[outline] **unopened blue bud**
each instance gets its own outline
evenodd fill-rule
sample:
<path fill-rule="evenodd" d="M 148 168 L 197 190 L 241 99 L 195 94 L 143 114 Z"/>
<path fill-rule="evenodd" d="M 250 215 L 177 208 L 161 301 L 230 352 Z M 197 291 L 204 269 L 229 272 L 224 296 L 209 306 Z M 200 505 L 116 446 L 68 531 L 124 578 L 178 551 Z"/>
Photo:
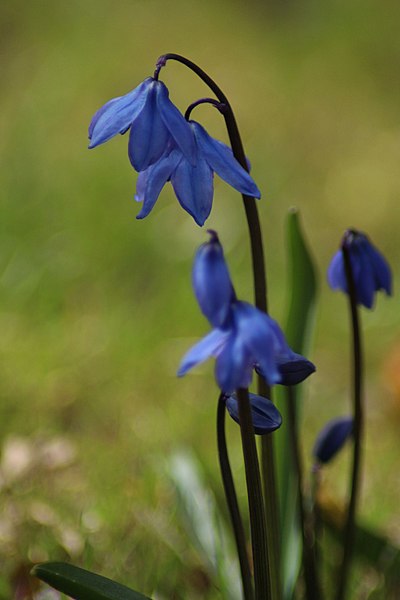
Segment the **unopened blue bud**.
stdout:
<path fill-rule="evenodd" d="M 255 433 L 259 435 L 263 435 L 274 431 L 280 427 L 282 423 L 282 418 L 280 413 L 274 404 L 269 400 L 263 397 L 250 393 L 249 396 L 251 411 L 253 425 Z M 236 394 L 233 394 L 226 399 L 226 407 L 230 416 L 236 423 L 240 424 L 238 401 Z"/>
<path fill-rule="evenodd" d="M 334 419 L 328 422 L 318 435 L 313 450 L 313 457 L 322 463 L 328 463 L 341 449 L 353 431 L 353 419 L 354 418 L 347 416 Z"/>

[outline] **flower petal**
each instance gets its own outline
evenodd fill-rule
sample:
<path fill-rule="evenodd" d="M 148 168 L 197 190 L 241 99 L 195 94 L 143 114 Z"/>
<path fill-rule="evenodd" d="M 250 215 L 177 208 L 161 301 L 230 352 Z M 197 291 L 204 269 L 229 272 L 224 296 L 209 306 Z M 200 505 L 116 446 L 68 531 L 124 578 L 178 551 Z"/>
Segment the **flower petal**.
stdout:
<path fill-rule="evenodd" d="M 281 378 L 279 382 L 282 385 L 295 385 L 302 382 L 310 375 L 316 371 L 315 365 L 304 357 L 294 352 L 290 360 L 282 362 L 278 362 L 278 368 Z"/>
<path fill-rule="evenodd" d="M 167 87 L 160 81 L 160 85 L 157 90 L 157 106 L 164 124 L 177 144 L 187 160 L 194 166 L 196 162 L 196 147 L 195 140 L 192 129 L 181 113 L 171 101 L 169 95 Z"/>
<path fill-rule="evenodd" d="M 138 219 L 142 219 L 148 215 L 154 206 L 163 187 L 169 179 L 173 171 L 181 158 L 181 152 L 174 150 L 172 152 L 155 163 L 139 174 L 137 185 L 137 190 L 136 199 L 144 201 L 142 209 L 136 217 Z"/>
<path fill-rule="evenodd" d="M 132 122 L 128 147 L 128 153 L 132 166 L 139 172 L 145 169 L 159 159 L 166 150 L 170 139 L 170 134 L 161 117 L 157 104 L 157 91 L 162 82 L 153 80 L 148 90 L 146 97 L 146 101 L 141 111 Z"/>
<path fill-rule="evenodd" d="M 333 290 L 341 290 L 347 292 L 347 283 L 345 271 L 344 266 L 343 254 L 341 250 L 335 253 L 328 268 L 327 277 L 329 285 Z"/>
<path fill-rule="evenodd" d="M 357 253 L 352 255 L 352 267 L 354 263 L 359 267 L 358 272 L 355 273 L 355 268 L 353 268 L 353 276 L 355 285 L 357 301 L 359 303 L 370 309 L 373 307 L 376 288 L 375 285 L 375 280 L 373 266 L 368 255 L 362 247 L 357 248 Z"/>
<path fill-rule="evenodd" d="M 332 419 L 321 431 L 318 436 L 313 449 L 313 455 L 320 463 L 328 463 L 337 453 L 341 449 L 348 438 L 352 434 L 353 428 L 353 418 L 348 416 Z"/>
<path fill-rule="evenodd" d="M 202 245 L 197 252 L 195 258 L 192 273 L 192 281 L 195 294 L 198 302 L 203 313 L 214 327 L 221 327 L 227 319 L 230 309 L 231 302 L 235 299 L 235 295 L 226 263 L 224 257 L 223 249 L 215 232 L 210 232 L 211 236 L 210 241 Z"/>
<path fill-rule="evenodd" d="M 254 428 L 254 432 L 259 435 L 273 432 L 281 426 L 282 422 L 282 416 L 274 404 L 266 398 L 250 393 L 249 396 L 251 410 L 252 420 Z M 226 407 L 230 415 L 235 422 L 240 425 L 238 401 L 236 394 L 233 394 L 226 399 Z"/>
<path fill-rule="evenodd" d="M 219 329 L 214 329 L 187 352 L 183 358 L 179 367 L 177 374 L 180 377 L 184 375 L 196 365 L 204 361 L 211 356 L 216 356 L 223 348 L 230 334 L 230 331 L 223 331 Z"/>
<path fill-rule="evenodd" d="M 379 290 L 383 289 L 390 296 L 392 292 L 392 279 L 391 270 L 389 265 L 386 260 L 380 252 L 369 242 L 366 249 L 370 258 L 373 270 L 375 281 L 375 289 Z"/>
<path fill-rule="evenodd" d="M 242 342 L 239 336 L 232 334 L 224 346 L 221 352 L 218 356 L 216 362 L 215 374 L 217 382 L 220 388 L 224 393 L 229 394 L 233 393 L 235 389 L 248 387 L 251 382 L 252 378 L 253 363 L 251 355 Z"/>
<path fill-rule="evenodd" d="M 171 177 L 171 181 L 179 202 L 184 209 L 191 215 L 199 226 L 202 226 L 211 212 L 213 195 L 213 172 L 204 159 L 198 159 L 195 168 L 183 157 L 181 161 Z"/>
<path fill-rule="evenodd" d="M 201 154 L 206 160 L 212 169 L 224 180 L 238 191 L 249 196 L 260 198 L 261 194 L 255 183 L 249 174 L 234 157 L 230 148 L 221 142 L 212 138 L 199 123 L 192 121 L 191 123 Z"/>
<path fill-rule="evenodd" d="M 275 353 L 276 339 L 274 329 L 275 322 L 267 315 L 253 306 L 245 302 L 236 302 L 233 306 L 233 312 L 236 329 L 236 333 L 252 358 L 252 367 L 258 364 L 261 368 L 268 383 L 271 385 L 279 382 L 281 377 L 278 370 L 275 357 Z"/>
<path fill-rule="evenodd" d="M 89 148 L 93 148 L 107 141 L 118 133 L 125 133 L 142 109 L 146 101 L 147 93 L 152 82 L 152 78 L 148 78 L 133 90 L 126 95 L 112 99 L 99 109 L 93 117 L 89 127 L 89 135 L 90 143 Z"/>

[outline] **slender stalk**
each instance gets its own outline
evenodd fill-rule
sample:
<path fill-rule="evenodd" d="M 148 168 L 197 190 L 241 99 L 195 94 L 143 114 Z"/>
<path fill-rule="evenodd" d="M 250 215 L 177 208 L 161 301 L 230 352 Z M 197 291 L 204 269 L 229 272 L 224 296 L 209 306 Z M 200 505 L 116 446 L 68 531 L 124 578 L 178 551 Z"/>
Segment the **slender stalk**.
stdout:
<path fill-rule="evenodd" d="M 354 438 L 353 451 L 353 461 L 351 477 L 351 488 L 343 539 L 343 551 L 336 597 L 336 600 L 343 600 L 346 595 L 355 537 L 355 516 L 359 493 L 361 453 L 361 443 L 363 432 L 362 386 L 363 363 L 362 358 L 362 349 L 359 318 L 355 287 L 349 251 L 344 242 L 342 248 L 347 283 L 352 332 L 353 362 L 353 387 L 354 423 L 353 434 Z"/>
<path fill-rule="evenodd" d="M 268 550 L 266 540 L 266 528 L 263 497 L 257 451 L 251 413 L 248 389 L 240 388 L 237 393 L 242 444 L 245 468 L 250 521 L 254 568 L 255 600 L 273 600 L 271 591 L 269 573 L 266 567 L 269 563 L 268 558 Z"/>
<path fill-rule="evenodd" d="M 218 399 L 217 418 L 217 435 L 219 458 L 221 473 L 227 502 L 232 524 L 240 566 L 243 590 L 244 600 L 254 600 L 254 593 L 250 569 L 246 547 L 246 541 L 243 524 L 241 517 L 227 449 L 225 429 L 225 416 L 226 410 L 224 394 L 221 394 Z"/>
<path fill-rule="evenodd" d="M 267 533 L 268 553 L 270 562 L 268 566 L 272 583 L 273 595 L 274 600 L 281 600 L 282 592 L 280 577 L 280 538 L 276 476 L 272 436 L 262 436 L 262 470 L 266 517 L 268 525 Z M 256 308 L 268 313 L 266 272 L 261 227 L 255 199 L 246 195 L 242 195 L 249 233 L 251 249 L 255 302 Z M 224 107 L 221 111 L 224 118 L 230 142 L 234 156 L 245 170 L 249 171 L 239 131 L 233 111 L 227 97 L 211 77 L 197 65 L 185 57 L 177 54 L 168 53 L 158 59 L 154 76 L 157 80 L 160 71 L 168 60 L 175 60 L 185 65 L 200 77 L 205 84 L 210 88 Z M 271 393 L 263 378 L 258 377 L 258 394 L 271 399 Z"/>
<path fill-rule="evenodd" d="M 304 500 L 303 487 L 303 468 L 298 437 L 297 414 L 293 389 L 290 385 L 287 389 L 288 421 L 294 466 L 297 475 L 298 491 L 298 504 L 300 524 L 301 524 L 303 548 L 303 566 L 307 600 L 322 600 L 322 596 L 316 567 L 315 546 L 316 543 L 312 511 L 306 509 Z"/>

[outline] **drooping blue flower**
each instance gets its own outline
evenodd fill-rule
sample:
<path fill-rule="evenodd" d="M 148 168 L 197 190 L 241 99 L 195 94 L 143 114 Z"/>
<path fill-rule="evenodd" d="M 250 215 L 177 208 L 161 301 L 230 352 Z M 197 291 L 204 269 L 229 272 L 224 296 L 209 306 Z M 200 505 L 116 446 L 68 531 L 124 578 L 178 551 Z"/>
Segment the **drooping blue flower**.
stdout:
<path fill-rule="evenodd" d="M 318 435 L 313 450 L 313 455 L 315 459 L 321 463 L 328 463 L 340 450 L 344 445 L 347 439 L 352 435 L 353 429 L 353 418 L 348 416 L 347 416 L 334 419 L 328 422 Z"/>
<path fill-rule="evenodd" d="M 190 160 L 187 155 L 175 143 L 171 143 L 159 160 L 139 175 L 138 179 L 135 199 L 143 202 L 143 206 L 136 218 L 141 219 L 147 216 L 153 208 L 164 185 L 170 180 L 180 204 L 194 219 L 197 224 L 202 226 L 209 215 L 211 210 L 214 190 L 213 185 L 214 172 L 239 192 L 260 199 L 260 192 L 255 183 L 249 174 L 234 157 L 231 149 L 221 142 L 211 137 L 200 124 L 191 120 L 188 125 L 192 132 L 195 143 L 194 159 Z"/>
<path fill-rule="evenodd" d="M 262 435 L 273 432 L 281 426 L 282 422 L 282 416 L 274 404 L 269 400 L 263 397 L 250 393 L 249 394 L 250 405 L 254 432 L 259 435 Z M 236 423 L 240 424 L 238 401 L 235 393 L 234 394 L 226 398 L 226 407 L 230 416 Z"/>
<path fill-rule="evenodd" d="M 127 94 L 109 101 L 95 113 L 89 127 L 90 149 L 107 141 L 119 133 L 123 134 L 130 130 L 128 153 L 132 165 L 138 171 L 143 171 L 160 159 L 172 141 L 190 163 L 194 161 L 195 145 L 191 129 L 181 113 L 170 100 L 167 88 L 164 83 L 149 77 L 133 90 Z"/>
<path fill-rule="evenodd" d="M 367 308 L 371 309 L 374 303 L 375 293 L 380 290 L 384 290 L 390 296 L 392 289 L 392 280 L 390 268 L 387 262 L 380 252 L 378 251 L 365 234 L 352 229 L 346 231 L 342 241 L 342 246 L 348 250 L 350 258 L 356 293 L 357 303 L 363 305 Z M 329 266 L 327 276 L 330 287 L 335 290 L 339 289 L 343 292 L 348 293 L 347 281 L 344 260 L 343 251 L 339 250 L 334 256 Z"/>
<path fill-rule="evenodd" d="M 218 385 L 225 394 L 231 394 L 235 389 L 248 387 L 251 382 L 253 371 L 256 366 L 270 385 L 282 382 L 282 374 L 279 367 L 280 363 L 288 362 L 299 356 L 290 349 L 278 324 L 269 316 L 248 303 L 237 300 L 233 288 L 220 244 L 216 232 L 211 232 L 211 239 L 200 248 L 195 258 L 192 277 L 195 294 L 202 310 L 214 329 L 187 352 L 182 361 L 177 374 L 182 376 L 195 366 L 212 356 L 216 358 L 215 374 Z"/>

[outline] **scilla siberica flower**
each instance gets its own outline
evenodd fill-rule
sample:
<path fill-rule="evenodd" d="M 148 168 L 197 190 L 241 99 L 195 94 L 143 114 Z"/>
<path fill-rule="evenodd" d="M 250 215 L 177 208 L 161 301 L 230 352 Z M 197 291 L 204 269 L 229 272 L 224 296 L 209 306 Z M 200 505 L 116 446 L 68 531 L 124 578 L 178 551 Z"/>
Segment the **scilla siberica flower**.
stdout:
<path fill-rule="evenodd" d="M 248 387 L 251 382 L 253 369 L 257 367 L 270 385 L 277 383 L 285 383 L 281 366 L 294 361 L 305 360 L 290 349 L 277 323 L 266 314 L 253 306 L 237 299 L 224 258 L 222 247 L 215 232 L 210 231 L 210 240 L 201 246 L 196 255 L 193 270 L 193 285 L 196 297 L 203 313 L 214 328 L 184 356 L 177 374 L 182 376 L 195 366 L 212 356 L 216 357 L 216 380 L 221 390 L 228 395 L 236 389 Z"/>
<path fill-rule="evenodd" d="M 198 225 L 202 226 L 209 215 L 212 207 L 213 193 L 213 177 L 215 172 L 224 180 L 238 191 L 249 196 L 260 198 L 260 192 L 249 174 L 234 157 L 231 149 L 221 142 L 211 137 L 200 124 L 194 121 L 189 122 L 195 144 L 194 161 L 189 160 L 183 151 L 172 142 L 161 158 L 147 169 L 139 174 L 135 199 L 143 202 L 143 207 L 137 218 L 142 219 L 150 213 L 164 185 L 170 180 L 179 202 L 184 210 L 190 214 Z"/>
<path fill-rule="evenodd" d="M 390 268 L 384 257 L 374 246 L 365 234 L 349 228 L 345 233 L 342 242 L 342 247 L 345 247 L 349 253 L 356 294 L 357 303 L 363 305 L 368 308 L 372 308 L 376 291 L 383 290 L 390 296 L 392 286 Z M 328 282 L 331 288 L 335 290 L 339 289 L 348 294 L 347 281 L 344 260 L 343 251 L 339 250 L 334 256 L 328 269 Z"/>
<path fill-rule="evenodd" d="M 208 135 L 202 126 L 194 121 L 188 122 L 170 100 L 167 89 L 164 83 L 153 78 L 148 78 L 128 94 L 111 100 L 96 112 L 89 126 L 89 148 L 93 148 L 107 141 L 119 133 L 124 134 L 130 129 L 128 153 L 131 164 L 139 174 L 136 191 L 135 199 L 144 205 L 137 218 L 142 219 L 150 213 L 164 185 L 170 180 L 180 204 L 194 219 L 197 224 L 202 226 L 210 213 L 213 199 L 213 178 L 214 172 L 241 193 L 258 198 L 260 193 L 252 178 L 234 157 L 229 147 Z"/>

